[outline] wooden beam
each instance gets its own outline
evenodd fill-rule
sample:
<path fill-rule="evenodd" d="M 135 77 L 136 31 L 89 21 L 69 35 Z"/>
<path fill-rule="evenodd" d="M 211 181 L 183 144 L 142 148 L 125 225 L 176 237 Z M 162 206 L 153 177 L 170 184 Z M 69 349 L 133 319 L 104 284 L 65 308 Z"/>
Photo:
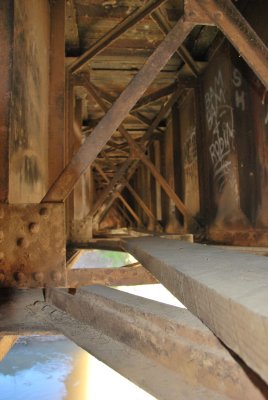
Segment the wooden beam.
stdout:
<path fill-rule="evenodd" d="M 20 336 L 14 335 L 7 335 L 0 337 L 0 362 L 2 361 L 14 345 L 19 337 Z"/>
<path fill-rule="evenodd" d="M 65 168 L 62 173 L 52 186 L 42 201 L 45 202 L 61 202 L 65 200 L 82 174 L 92 163 L 107 142 L 118 127 L 126 117 L 132 108 L 153 81 L 162 68 L 167 62 L 178 47 L 188 35 L 192 29 L 192 24 L 185 23 L 184 19 L 180 19 L 163 41 L 149 58 L 142 68 L 133 79 L 89 136 Z"/>
<path fill-rule="evenodd" d="M 203 321 L 222 342 L 236 353 L 256 372 L 268 383 L 268 350 L 267 343 L 268 321 L 268 277 L 267 258 L 265 257 L 222 250 L 216 246 L 209 246 L 156 238 L 134 239 L 122 240 L 123 247 L 139 261 L 195 315 Z"/>
<path fill-rule="evenodd" d="M 80 69 L 92 58 L 102 51 L 113 42 L 116 40 L 124 33 L 149 14 L 167 0 L 149 0 L 146 4 L 135 10 L 129 15 L 120 23 L 113 28 L 109 31 L 103 36 L 90 48 L 82 55 L 75 61 L 69 66 L 69 71 L 72 73 L 76 72 Z"/>
<path fill-rule="evenodd" d="M 202 400 L 225 400 L 229 399 L 262 400 L 267 399 L 267 386 L 239 360 L 234 358 L 228 351 L 206 327 L 186 310 L 125 293 L 119 290 L 103 287 L 79 288 L 73 295 L 64 290 L 56 289 L 48 289 L 46 303 L 37 303 L 30 308 L 37 319 L 52 326 L 84 349 L 139 386 L 146 390 L 159 400 L 195 399 Z M 116 397 L 116 393 L 111 393 L 112 398 Z"/>
<path fill-rule="evenodd" d="M 202 8 L 204 12 L 208 15 L 211 20 L 224 34 L 256 74 L 266 87 L 268 87 L 268 49 L 264 43 L 259 37 L 254 30 L 242 15 L 237 8 L 232 2 L 231 0 L 203 0 L 198 2 L 198 7 Z M 194 7 L 197 0 L 191 0 L 189 6 L 190 9 L 192 3 Z"/>
<path fill-rule="evenodd" d="M 75 269 L 71 269 L 67 271 L 67 283 L 68 287 L 73 288 L 84 286 L 96 285 L 109 286 L 123 286 L 134 285 L 153 284 L 158 282 L 149 272 L 138 263 L 135 264 L 118 268 L 91 268 Z"/>

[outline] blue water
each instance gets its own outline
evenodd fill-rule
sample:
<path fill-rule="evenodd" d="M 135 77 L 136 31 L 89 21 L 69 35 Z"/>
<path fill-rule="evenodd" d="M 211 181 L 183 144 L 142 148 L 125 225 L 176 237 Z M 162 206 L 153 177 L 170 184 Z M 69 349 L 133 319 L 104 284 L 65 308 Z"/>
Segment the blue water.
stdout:
<path fill-rule="evenodd" d="M 75 344 L 64 338 L 41 338 L 37 337 L 35 338 L 23 339 L 23 341 L 16 344 L 5 358 L 0 364 L 0 400 L 57 400 L 66 399 L 67 393 L 66 380 L 72 371 L 75 356 L 81 351 Z M 77 392 L 79 391 L 79 387 L 77 387 Z"/>

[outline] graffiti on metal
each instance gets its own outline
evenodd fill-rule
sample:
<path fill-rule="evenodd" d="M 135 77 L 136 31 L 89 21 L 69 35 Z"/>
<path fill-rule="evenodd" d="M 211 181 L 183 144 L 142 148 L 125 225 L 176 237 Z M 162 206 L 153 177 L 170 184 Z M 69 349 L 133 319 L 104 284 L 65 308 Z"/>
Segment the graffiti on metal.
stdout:
<path fill-rule="evenodd" d="M 205 94 L 206 117 L 208 129 L 212 136 L 212 140 L 209 149 L 212 164 L 214 173 L 214 179 L 218 188 L 219 192 L 222 192 L 227 180 L 231 173 L 231 159 L 228 157 L 231 152 L 235 151 L 233 109 L 226 99 L 223 77 L 221 70 L 219 70 L 214 79 L 214 81 Z"/>

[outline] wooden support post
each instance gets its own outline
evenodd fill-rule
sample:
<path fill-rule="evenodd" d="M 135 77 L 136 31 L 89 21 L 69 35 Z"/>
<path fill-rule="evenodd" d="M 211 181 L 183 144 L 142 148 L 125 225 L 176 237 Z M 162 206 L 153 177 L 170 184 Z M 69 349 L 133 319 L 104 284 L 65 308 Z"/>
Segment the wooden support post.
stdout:
<path fill-rule="evenodd" d="M 0 337 L 0 362 L 2 361 L 14 345 L 16 342 L 19 336 L 15 335 L 7 335 Z"/>
<path fill-rule="evenodd" d="M 134 263 L 136 264 L 121 267 L 119 268 L 91 268 L 75 269 L 71 269 L 67 271 L 67 283 L 68 287 L 73 288 L 84 286 L 96 285 L 109 286 L 126 286 L 131 285 L 154 284 L 158 282 L 149 272 L 138 263 Z"/>
<path fill-rule="evenodd" d="M 0 65 L 0 75 L 1 79 L 0 92 L 0 202 L 8 202 L 9 182 L 9 145 L 10 123 L 11 98 L 12 88 L 13 54 L 13 44 L 14 22 L 14 0 L 2 0 L 0 3 L 0 46 L 1 50 Z"/>
<path fill-rule="evenodd" d="M 102 51 L 113 42 L 129 29 L 157 8 L 167 0 L 150 0 L 143 6 L 138 8 L 134 11 L 120 23 L 113 28 L 103 36 L 89 49 L 77 59 L 74 63 L 70 65 L 69 69 L 71 73 L 76 72 L 84 66 L 89 60 Z"/>
<path fill-rule="evenodd" d="M 49 145 L 48 157 L 49 175 L 48 184 L 51 186 L 63 169 L 65 164 L 65 121 L 64 117 L 65 111 L 65 0 L 58 0 L 58 1 L 50 3 L 50 18 L 51 22 L 50 39 L 50 80 L 49 103 Z"/>
<path fill-rule="evenodd" d="M 195 315 L 199 318 L 231 349 L 268 383 L 268 350 L 267 343 L 268 321 L 268 277 L 267 258 L 259 256 L 228 251 L 212 246 L 202 245 L 157 238 L 123 240 L 123 247 L 139 261 Z"/>
<path fill-rule="evenodd" d="M 65 168 L 62 173 L 52 186 L 42 201 L 45 202 L 61 202 L 65 200 L 82 174 L 92 163 L 112 135 L 128 114 L 132 108 L 153 81 L 160 71 L 183 41 L 188 35 L 192 29 L 192 24 L 185 22 L 182 17 L 154 52 L 148 59 L 142 68 L 133 79 L 127 87 L 121 94 L 110 109 L 73 157 L 69 164 Z"/>
<path fill-rule="evenodd" d="M 30 308 L 37 319 L 52 326 L 87 351 L 139 386 L 143 388 L 160 400 L 196 399 L 201 400 L 222 400 L 226 399 L 263 400 L 267 398 L 267 386 L 239 360 L 232 357 L 229 352 L 206 327 L 186 310 L 125 293 L 114 289 L 103 287 L 79 288 L 75 294 L 69 294 L 67 290 L 53 289 L 47 290 L 47 303 L 37 303 Z"/>
<path fill-rule="evenodd" d="M 188 1 L 189 10 L 199 7 L 206 13 L 214 24 L 219 27 L 219 28 L 242 56 L 266 87 L 268 87 L 268 50 L 266 46 L 246 20 L 241 14 L 231 0 L 203 0 L 199 1 L 195 0 Z"/>

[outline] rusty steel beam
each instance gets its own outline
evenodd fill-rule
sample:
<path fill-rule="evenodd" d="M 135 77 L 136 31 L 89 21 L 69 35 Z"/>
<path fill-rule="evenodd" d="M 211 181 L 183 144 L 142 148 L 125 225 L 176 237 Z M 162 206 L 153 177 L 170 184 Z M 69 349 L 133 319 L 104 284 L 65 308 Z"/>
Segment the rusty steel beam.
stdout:
<path fill-rule="evenodd" d="M 191 221 L 193 226 L 197 227 L 198 224 L 190 212 L 165 179 L 150 160 L 145 154 L 143 150 L 131 137 L 123 128 L 119 128 L 121 134 L 125 137 L 133 151 L 137 157 L 146 166 L 168 196 L 174 203 L 179 212 L 181 212 L 183 216 L 189 220 L 190 223 Z"/>
<path fill-rule="evenodd" d="M 70 73 L 74 73 L 81 69 L 88 61 L 102 51 L 113 42 L 119 38 L 125 32 L 136 24 L 166 1 L 167 0 L 149 0 L 146 4 L 135 10 L 129 15 L 120 23 L 113 28 L 109 31 L 103 36 L 90 48 L 69 66 Z"/>
<path fill-rule="evenodd" d="M 66 4 L 65 0 L 59 0 L 56 2 L 52 2 L 50 9 L 50 22 L 51 26 L 50 41 L 50 56 L 49 109 L 49 126 L 48 130 L 49 134 L 48 138 L 49 140 L 48 162 L 49 168 L 49 185 L 53 183 L 64 167 L 65 163 L 65 101 L 66 99 L 64 95 L 65 93 L 65 10 Z"/>
<path fill-rule="evenodd" d="M 52 186 L 42 201 L 53 202 L 61 202 L 65 200 L 72 190 L 82 174 L 92 163 L 109 139 L 129 113 L 132 108 L 150 85 L 163 67 L 191 31 L 193 26 L 181 18 L 154 52 L 148 59 L 142 68 L 132 80 L 103 118 L 85 141 L 58 178 Z"/>
<path fill-rule="evenodd" d="M 67 290 L 49 289 L 46 296 L 46 302 L 38 302 L 30 308 L 36 318 L 58 330 L 81 347 L 160 400 L 196 399 L 201 400 L 225 400 L 229 399 L 260 400 L 267 398 L 267 386 L 251 371 L 240 361 L 232 357 L 230 353 L 204 325 L 186 310 L 125 293 L 114 289 L 96 286 L 88 288 L 81 288 L 71 295 Z"/>
<path fill-rule="evenodd" d="M 128 203 L 123 196 L 119 192 L 115 192 L 115 196 L 120 200 L 125 207 L 135 220 L 136 221 L 138 226 L 143 226 L 143 224 L 141 220 L 134 210 L 133 209 Z"/>
<path fill-rule="evenodd" d="M 67 271 L 67 286 L 70 288 L 75 288 L 83 286 L 97 285 L 108 286 L 122 286 L 135 285 L 152 284 L 158 283 L 158 280 L 152 276 L 149 272 L 138 263 L 133 264 L 125 266 L 118 268 L 91 268 L 75 269 L 71 269 Z"/>
<path fill-rule="evenodd" d="M 142 199 L 127 181 L 124 182 L 124 183 L 129 192 L 131 193 L 133 197 L 144 211 L 151 221 L 152 220 L 156 225 L 157 221 L 155 217 L 149 208 L 144 202 Z M 111 182 L 110 181 L 105 173 L 101 167 L 95 162 L 94 165 L 100 174 L 107 183 Z"/>
<path fill-rule="evenodd" d="M 157 224 L 158 223 L 155 216 L 150 209 L 145 203 L 143 200 L 128 182 L 129 181 L 125 180 L 124 183 L 127 189 L 131 194 L 136 201 L 138 205 L 142 208 L 146 215 L 148 216 L 149 220 L 153 222 L 153 224 Z"/>
<path fill-rule="evenodd" d="M 266 87 L 268 87 L 268 51 L 267 47 L 236 7 L 231 0 L 197 0 L 187 0 L 189 4 L 189 9 L 197 7 L 201 8 L 208 16 L 215 25 L 220 29 L 259 78 Z M 188 18 L 188 22 L 192 19 Z"/>
<path fill-rule="evenodd" d="M 12 93 L 12 74 L 14 34 L 14 0 L 5 1 L 0 1 L 0 46 L 1 50 L 0 69 L 1 84 L 0 85 L 0 202 L 8 202 L 9 186 L 9 146 L 10 124 L 11 95 Z"/>
<path fill-rule="evenodd" d="M 178 48 L 177 53 L 179 56 L 189 68 L 192 73 L 196 78 L 200 73 L 199 69 L 196 63 L 192 57 L 190 53 L 186 48 L 186 47 L 182 45 L 180 46 L 182 47 Z M 168 33 L 172 28 L 162 13 L 160 9 L 156 9 L 151 15 L 151 17 L 160 29 L 164 35 L 168 34 Z"/>
<path fill-rule="evenodd" d="M 159 100 L 164 97 L 171 95 L 176 89 L 179 83 L 175 82 L 167 86 L 161 88 L 145 96 L 144 96 L 137 102 L 132 111 L 138 109 L 158 100 Z"/>
<path fill-rule="evenodd" d="M 118 130 L 127 141 L 132 149 L 138 152 L 138 158 L 143 161 L 157 180 L 161 185 L 166 192 L 171 197 L 179 211 L 189 220 L 195 223 L 191 225 L 196 225 L 196 222 L 194 221 L 192 216 L 167 182 L 157 170 L 151 162 L 144 154 L 142 150 L 136 142 L 132 139 L 128 133 L 124 128 L 122 124 L 118 128 Z M 103 100 L 101 99 L 87 79 L 86 82 L 86 86 L 89 92 L 95 100 L 100 107 L 106 112 L 108 107 L 107 107 Z M 137 216 L 135 212 L 133 216 L 133 211 L 131 208 L 129 211 L 138 223 Z M 112 200 L 118 196 L 117 190 Z M 111 206 L 113 202 L 109 202 L 109 209 Z M 101 220 L 106 213 L 103 213 Z M 146 214 L 148 208 L 146 206 Z M 126 187 L 126 180 L 124 184 Z M 143 205 L 145 203 L 142 201 Z"/>
<path fill-rule="evenodd" d="M 141 239 L 126 239 L 122 240 L 123 247 L 141 263 L 195 315 L 202 320 L 223 343 L 234 351 L 251 368 L 262 377 L 264 381 L 268 384 L 268 350 L 267 343 L 268 321 L 268 278 L 267 257 L 228 251 L 212 246 L 202 245 L 157 238 L 143 238 Z"/>
<path fill-rule="evenodd" d="M 107 199 L 107 198 L 114 188 L 117 183 L 123 180 L 125 175 L 129 168 L 130 168 L 127 178 L 128 181 L 135 172 L 139 165 L 139 161 L 137 160 L 133 161 L 130 156 L 120 167 L 110 182 L 110 183 L 103 191 L 91 210 L 90 215 L 93 216 L 100 208 Z M 173 94 L 166 104 L 162 107 L 159 113 L 153 122 L 144 135 L 141 140 L 145 147 L 148 147 L 150 143 L 155 130 L 161 121 L 166 115 L 175 103 L 182 92 L 182 89 L 178 88 Z M 109 204 L 109 208 L 111 206 L 116 197 L 115 196 Z M 95 100 L 99 99 L 96 92 L 95 94 Z M 124 190 L 123 189 L 124 185 L 121 185 L 120 191 Z M 93 96 L 93 90 L 92 93 Z"/>

